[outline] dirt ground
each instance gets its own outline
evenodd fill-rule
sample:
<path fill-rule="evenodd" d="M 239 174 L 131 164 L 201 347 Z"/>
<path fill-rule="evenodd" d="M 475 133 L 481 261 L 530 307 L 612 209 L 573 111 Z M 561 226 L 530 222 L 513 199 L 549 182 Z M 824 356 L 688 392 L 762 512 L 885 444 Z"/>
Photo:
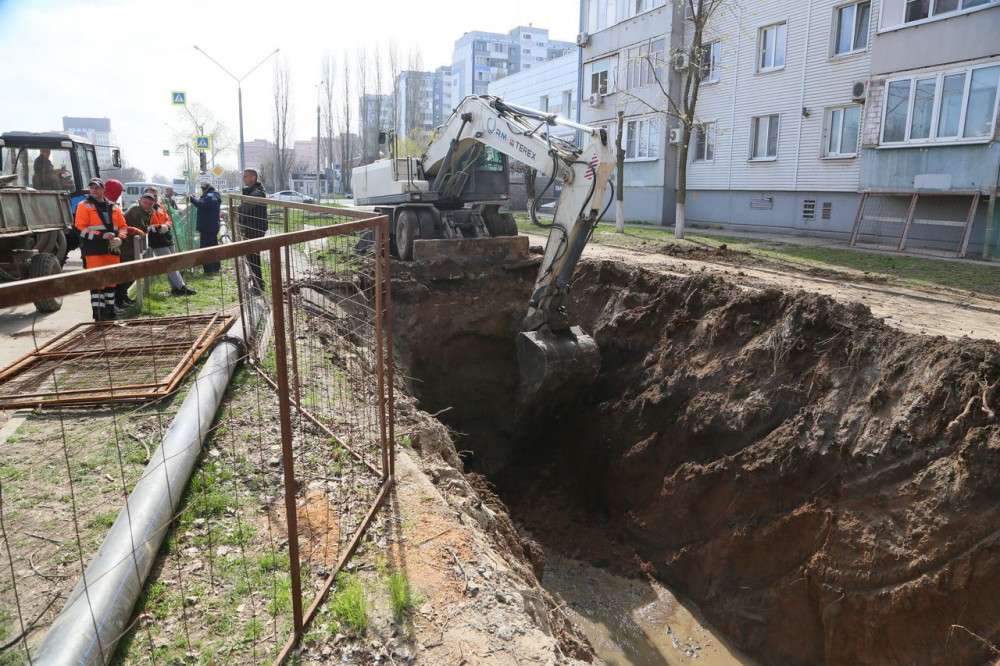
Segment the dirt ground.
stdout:
<path fill-rule="evenodd" d="M 965 294 L 909 294 L 877 284 L 847 284 L 843 276 L 782 275 L 764 268 L 591 247 L 587 252 L 602 259 L 582 266 L 570 308 L 571 318 L 593 333 L 602 350 L 603 371 L 591 392 L 541 415 L 519 418 L 509 396 L 517 366 L 510 348 L 497 342 L 516 332 L 517 294 L 527 288 L 518 271 L 435 281 L 419 269 L 399 271 L 394 289 L 395 314 L 412 346 L 398 350 L 414 379 L 411 385 L 421 404 L 458 432 L 472 469 L 484 470 L 517 521 L 549 548 L 627 573 L 655 576 L 687 594 L 736 645 L 767 664 L 980 664 L 995 656 L 1000 639 L 996 468 L 1000 454 L 1000 429 L 996 422 L 1000 361 L 994 305 Z"/>
<path fill-rule="evenodd" d="M 783 273 L 721 252 L 682 257 L 589 246 L 570 310 L 601 345 L 604 369 L 594 390 L 538 414 L 520 414 L 513 402 L 517 375 L 513 342 L 534 275 L 530 268 L 444 279 L 418 268 L 394 267 L 395 349 L 405 392 L 397 400 L 397 435 L 409 444 L 398 449 L 398 486 L 354 570 L 374 581 L 380 557 L 402 567 L 421 599 L 409 629 L 402 630 L 376 602 L 370 635 L 363 638 L 312 631 L 299 656 L 302 663 L 571 664 L 593 661 L 593 652 L 538 582 L 546 548 L 633 576 L 657 578 L 684 592 L 735 644 L 769 664 L 982 664 L 1000 655 L 1000 605 L 998 492 L 1000 347 L 1000 305 L 968 294 L 907 292 L 884 285 L 851 283 L 845 276 Z"/>

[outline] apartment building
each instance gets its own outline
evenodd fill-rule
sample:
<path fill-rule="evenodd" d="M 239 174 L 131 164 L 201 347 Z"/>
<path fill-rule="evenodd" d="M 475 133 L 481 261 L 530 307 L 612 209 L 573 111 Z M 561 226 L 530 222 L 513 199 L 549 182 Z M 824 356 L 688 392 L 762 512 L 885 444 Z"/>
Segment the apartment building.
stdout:
<path fill-rule="evenodd" d="M 63 117 L 63 130 L 87 138 L 95 147 L 95 152 L 99 166 L 103 168 L 111 165 L 111 152 L 113 147 L 117 147 L 117 139 L 111 128 L 110 118 Z"/>
<path fill-rule="evenodd" d="M 866 90 L 867 102 L 861 140 L 859 190 L 869 194 L 855 236 L 884 244 L 898 237 L 898 243 L 912 249 L 925 249 L 999 257 L 997 189 L 1000 178 L 1000 146 L 997 141 L 998 90 L 1000 82 L 1000 0 L 882 0 L 878 17 L 879 27 L 871 45 L 871 67 Z"/>
<path fill-rule="evenodd" d="M 402 136 L 408 136 L 415 132 L 429 132 L 433 127 L 434 74 L 430 72 L 408 70 L 399 73 L 396 78 L 395 85 L 395 93 L 397 102 L 395 124 L 396 132 Z"/>
<path fill-rule="evenodd" d="M 688 167 L 687 217 L 689 221 L 812 234 L 847 234 L 853 223 L 859 203 L 859 134 L 866 96 L 864 88 L 870 69 L 870 46 L 875 32 L 874 1 L 813 0 L 801 3 L 763 2 L 739 4 L 733 12 L 721 7 L 707 26 L 706 59 Z"/>
<path fill-rule="evenodd" d="M 451 67 L 452 83 L 451 107 L 456 106 L 466 95 L 487 95 L 488 85 L 492 82 L 523 70 L 528 70 L 547 60 L 573 52 L 575 45 L 570 42 L 549 39 L 547 29 L 519 26 L 505 34 L 476 31 L 467 32 L 455 42 Z"/>
<path fill-rule="evenodd" d="M 578 53 L 572 52 L 557 58 L 538 64 L 534 67 L 500 79 L 489 84 L 488 93 L 509 102 L 546 112 L 554 113 L 573 120 L 579 120 L 578 99 Z M 575 131 L 557 128 L 553 131 L 572 137 Z"/>
<path fill-rule="evenodd" d="M 439 66 L 434 71 L 434 75 L 432 97 L 432 105 L 433 127 L 437 127 L 443 124 L 444 120 L 450 116 L 452 109 L 452 73 L 451 66 Z"/>
<path fill-rule="evenodd" d="M 582 0 L 583 87 L 581 121 L 613 125 L 616 111 L 625 111 L 626 173 L 626 217 L 666 224 L 675 221 L 670 199 L 676 188 L 677 119 L 667 112 L 666 92 L 676 95 L 684 73 L 699 66 L 702 78 L 687 166 L 687 218 L 690 222 L 848 238 L 896 248 L 997 253 L 996 197 L 1000 152 L 996 141 L 1000 52 L 1000 0 L 839 0 L 724 2 L 708 22 L 701 62 L 688 63 L 690 24 L 680 9 L 655 0 L 624 4 L 613 0 Z"/>
<path fill-rule="evenodd" d="M 632 2 L 619 2 L 615 0 L 581 0 L 582 29 L 577 41 L 582 49 L 582 78 L 580 98 L 580 121 L 585 124 L 606 127 L 611 137 L 616 137 L 618 111 L 623 113 L 623 142 L 626 152 L 624 172 L 625 219 L 667 223 L 673 220 L 676 197 L 674 186 L 676 167 L 676 148 L 668 143 L 669 117 L 662 111 L 667 108 L 666 95 L 677 95 L 678 78 L 670 67 L 670 54 L 680 47 L 681 14 L 674 4 L 663 0 L 636 0 Z"/>
<path fill-rule="evenodd" d="M 367 93 L 359 101 L 359 115 L 361 130 L 362 146 L 362 163 L 366 164 L 380 158 L 380 149 L 378 141 L 379 132 L 387 132 L 393 129 L 393 96 L 389 94 L 377 94 Z"/>

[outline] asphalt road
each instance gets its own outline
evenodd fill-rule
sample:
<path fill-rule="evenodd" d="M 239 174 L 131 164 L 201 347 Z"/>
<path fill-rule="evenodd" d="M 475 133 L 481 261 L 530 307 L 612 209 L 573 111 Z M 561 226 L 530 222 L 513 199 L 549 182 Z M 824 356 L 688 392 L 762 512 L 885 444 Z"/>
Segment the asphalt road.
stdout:
<path fill-rule="evenodd" d="M 64 297 L 62 308 L 54 313 L 40 313 L 30 304 L 0 310 L 0 367 L 6 367 L 16 360 L 33 351 L 44 343 L 75 325 L 92 321 L 89 291 Z M 82 270 L 82 263 L 78 251 L 73 251 L 62 270 L 68 272 Z"/>

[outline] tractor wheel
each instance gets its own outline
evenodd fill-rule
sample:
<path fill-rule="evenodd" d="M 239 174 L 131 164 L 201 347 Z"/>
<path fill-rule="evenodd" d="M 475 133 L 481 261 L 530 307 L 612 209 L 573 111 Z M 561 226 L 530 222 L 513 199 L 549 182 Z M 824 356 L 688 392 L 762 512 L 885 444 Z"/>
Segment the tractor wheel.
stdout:
<path fill-rule="evenodd" d="M 508 213 L 502 213 L 494 210 L 483 213 L 483 220 L 488 232 L 491 237 L 514 236 L 519 235 L 514 217 Z"/>
<path fill-rule="evenodd" d="M 418 220 L 416 212 L 405 210 L 398 214 L 396 224 L 396 242 L 399 258 L 404 261 L 411 261 L 413 257 L 413 245 L 418 235 Z"/>
<path fill-rule="evenodd" d="M 434 222 L 434 214 L 431 210 L 425 209 L 417 209 L 417 213 L 419 221 L 420 239 L 429 240 L 437 238 L 437 234 Z"/>
<path fill-rule="evenodd" d="M 46 253 L 40 253 L 33 257 L 30 265 L 28 277 L 33 278 L 44 277 L 61 273 L 61 266 L 58 259 L 52 254 Z M 59 296 L 45 299 L 33 302 L 36 308 L 39 312 L 54 312 L 60 309 L 62 305 L 63 297 Z"/>

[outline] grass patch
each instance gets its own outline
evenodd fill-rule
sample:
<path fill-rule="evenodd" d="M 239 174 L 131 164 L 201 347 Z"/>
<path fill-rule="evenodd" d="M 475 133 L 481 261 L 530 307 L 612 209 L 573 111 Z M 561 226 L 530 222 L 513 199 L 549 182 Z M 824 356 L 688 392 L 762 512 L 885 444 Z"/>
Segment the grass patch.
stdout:
<path fill-rule="evenodd" d="M 402 571 L 396 570 L 390 576 L 388 582 L 391 598 L 393 613 L 394 617 L 398 623 L 405 624 L 409 622 L 412 616 L 416 601 L 416 597 L 406 576 Z"/>
<path fill-rule="evenodd" d="M 331 610 L 341 626 L 350 630 L 360 637 L 366 634 L 368 627 L 368 617 L 365 599 L 360 579 L 355 574 L 344 574 L 343 580 L 338 583 L 338 588 L 331 601 Z"/>
<path fill-rule="evenodd" d="M 725 245 L 730 250 L 747 253 L 780 269 L 790 270 L 821 269 L 842 272 L 864 279 L 876 279 L 899 285 L 926 289 L 947 288 L 973 292 L 986 297 L 1000 298 L 1000 280 L 996 280 L 997 266 L 956 260 L 854 250 L 845 244 L 841 247 L 823 247 L 784 243 L 767 238 L 743 238 L 729 235 L 687 232 L 682 240 L 677 240 L 671 227 L 627 227 L 623 234 L 616 233 L 613 223 L 602 223 L 594 233 L 591 243 L 638 250 L 658 250 L 666 246 L 716 248 Z M 533 233 L 546 233 L 545 229 L 533 225 L 525 214 L 517 214 L 518 230 Z"/>

